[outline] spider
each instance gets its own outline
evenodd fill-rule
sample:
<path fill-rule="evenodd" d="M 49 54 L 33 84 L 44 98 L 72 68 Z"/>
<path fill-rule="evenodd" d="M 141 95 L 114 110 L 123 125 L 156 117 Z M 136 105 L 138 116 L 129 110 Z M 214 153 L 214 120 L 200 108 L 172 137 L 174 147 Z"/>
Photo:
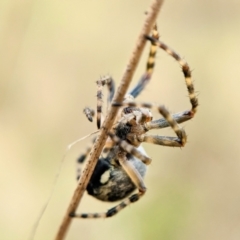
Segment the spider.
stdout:
<path fill-rule="evenodd" d="M 85 218 L 105 218 L 113 216 L 130 204 L 135 202 L 141 198 L 146 192 L 146 187 L 143 180 L 146 172 L 146 165 L 150 164 L 152 158 L 149 158 L 141 145 L 142 142 L 152 143 L 164 146 L 183 147 L 187 140 L 186 132 L 178 124 L 189 120 L 193 118 L 197 110 L 198 104 L 198 100 L 196 96 L 191 78 L 191 72 L 189 66 L 179 55 L 160 40 L 156 25 L 155 25 L 152 31 L 152 36 L 145 36 L 145 38 L 151 42 L 151 45 L 146 68 L 146 71 L 140 79 L 136 86 L 130 92 L 122 103 L 112 102 L 114 91 L 114 82 L 112 78 L 108 76 L 97 81 L 97 112 L 96 116 L 97 122 L 97 127 L 101 128 L 102 102 L 102 88 L 106 85 L 109 91 L 108 104 L 119 108 L 117 119 L 109 132 L 109 136 L 102 152 L 86 190 L 91 195 L 99 200 L 111 202 L 122 200 L 120 204 L 102 213 L 81 213 L 83 214 L 72 213 L 70 217 Z M 138 104 L 133 101 L 142 91 L 151 78 L 154 67 L 157 48 L 161 48 L 177 61 L 180 65 L 184 75 L 190 101 L 191 105 L 191 110 L 187 110 L 176 114 L 171 115 L 167 109 L 163 106 L 154 106 L 149 103 Z M 153 135 L 146 134 L 149 130 L 165 128 L 171 126 L 177 137 Z M 80 168 L 89 153 L 91 148 L 89 146 L 85 153 L 80 156 L 77 161 L 78 164 L 77 179 L 79 179 L 81 173 Z M 89 121 L 93 121 L 94 111 L 87 107 L 84 112 Z M 154 121 L 150 110 L 155 108 L 163 117 Z M 132 193 L 137 189 L 138 193 Z"/>

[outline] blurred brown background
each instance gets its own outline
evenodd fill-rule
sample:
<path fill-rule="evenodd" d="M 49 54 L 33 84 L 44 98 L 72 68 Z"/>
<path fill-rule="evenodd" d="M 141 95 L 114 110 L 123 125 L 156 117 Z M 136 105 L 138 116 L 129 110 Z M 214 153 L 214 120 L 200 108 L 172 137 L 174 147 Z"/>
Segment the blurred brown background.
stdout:
<path fill-rule="evenodd" d="M 0 208 L 0 239 L 28 239 L 32 227 L 49 194 L 59 163 L 68 144 L 76 139 L 96 130 L 96 124 L 92 124 L 86 120 L 82 113 L 84 106 L 96 106 L 96 81 L 100 75 L 111 74 L 118 84 L 144 20 L 144 11 L 148 9 L 150 1 L 137 0 L 131 1 L 61 1 L 1 0 L 0 5 L 0 149 L 0 185 L 1 189 Z M 240 0 L 225 1 L 217 0 L 208 1 L 188 0 L 180 1 L 166 0 L 159 16 L 158 23 L 161 39 L 185 57 L 192 69 L 196 89 L 199 93 L 200 107 L 195 119 L 183 124 L 188 134 L 188 143 L 183 150 L 144 144 L 146 150 L 153 160 L 145 180 L 148 190 L 145 197 L 111 219 L 103 220 L 74 220 L 70 228 L 66 239 L 95 239 L 138 240 L 153 239 L 176 240 L 228 239 L 233 240 L 240 239 L 240 161 L 239 133 L 240 67 Z M 165 104 L 173 113 L 190 108 L 181 70 L 177 63 L 164 52 L 158 51 L 156 68 L 152 81 L 137 100 Z M 40 224 L 35 239 L 53 239 L 68 205 L 76 185 L 75 176 L 75 160 L 88 143 L 88 138 L 73 148 L 68 154 L 50 204 Z M 78 211 L 87 212 L 104 211 L 114 205 L 100 202 L 86 195 Z M 149 43 L 133 80 L 133 85 L 144 71 Z M 169 128 L 158 132 L 160 134 L 173 134 Z"/>

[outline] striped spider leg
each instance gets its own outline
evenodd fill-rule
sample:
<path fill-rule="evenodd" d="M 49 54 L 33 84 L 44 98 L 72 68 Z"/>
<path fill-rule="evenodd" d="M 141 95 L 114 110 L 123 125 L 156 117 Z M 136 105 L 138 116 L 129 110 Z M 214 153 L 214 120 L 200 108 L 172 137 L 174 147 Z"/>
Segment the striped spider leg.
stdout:
<path fill-rule="evenodd" d="M 181 58 L 179 54 L 178 54 L 164 43 L 163 42 L 159 40 L 149 36 L 145 36 L 145 37 L 157 46 L 162 49 L 175 59 L 180 65 L 182 69 L 183 74 L 184 74 L 186 86 L 187 86 L 188 94 L 190 101 L 192 107 L 190 111 L 186 111 L 179 114 L 178 115 L 177 117 L 182 117 L 187 120 L 187 115 L 190 120 L 194 116 L 197 110 L 198 105 L 198 100 L 195 93 L 194 87 L 191 76 L 191 71 L 187 62 L 182 58 Z M 184 115 L 186 115 L 186 118 L 184 118 Z"/>
<path fill-rule="evenodd" d="M 151 79 L 155 64 L 155 60 L 158 46 L 154 43 L 156 42 L 151 41 L 151 44 L 147 62 L 145 72 L 139 80 L 135 87 L 129 92 L 129 95 L 133 96 L 135 98 L 144 90 L 145 86 L 149 83 L 150 79 Z M 156 40 L 159 40 L 159 34 L 157 29 L 157 25 L 155 24 L 152 31 L 152 35 L 151 37 Z"/>
<path fill-rule="evenodd" d="M 115 85 L 113 79 L 109 76 L 105 76 L 107 77 L 100 78 L 100 79 L 96 81 L 97 85 L 97 116 L 96 114 L 97 120 L 97 128 L 100 129 L 101 125 L 102 104 L 103 95 L 102 91 L 104 86 L 106 85 L 108 88 L 109 94 L 108 98 L 108 102 L 109 104 L 112 100 L 115 90 Z M 92 119 L 95 113 L 94 110 L 88 107 L 85 107 L 83 111 L 86 116 L 88 119 L 88 120 L 92 122 L 93 119 Z"/>

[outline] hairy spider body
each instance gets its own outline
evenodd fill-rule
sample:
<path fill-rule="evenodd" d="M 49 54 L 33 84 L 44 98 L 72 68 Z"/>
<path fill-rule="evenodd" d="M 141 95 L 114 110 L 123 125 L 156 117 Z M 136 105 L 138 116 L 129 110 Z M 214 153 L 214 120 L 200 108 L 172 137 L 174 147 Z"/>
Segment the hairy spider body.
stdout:
<path fill-rule="evenodd" d="M 119 112 L 113 127 L 109 130 L 108 135 L 109 135 L 87 187 L 87 192 L 94 197 L 100 200 L 112 202 L 122 200 L 121 203 L 105 212 L 101 213 L 86 213 L 80 214 L 72 213 L 71 216 L 81 218 L 104 218 L 113 216 L 130 204 L 140 199 L 146 191 L 146 187 L 143 180 L 147 169 L 147 165 L 151 163 L 151 158 L 148 157 L 141 145 L 144 142 L 165 146 L 178 147 L 182 147 L 186 144 L 187 138 L 185 131 L 178 124 L 189 120 L 193 118 L 196 112 L 198 105 L 198 101 L 191 78 L 191 72 L 188 65 L 176 52 L 172 50 L 165 44 L 158 40 L 159 36 L 155 25 L 151 37 L 146 35 L 146 39 L 150 41 L 151 45 L 145 73 L 131 92 L 127 95 L 122 103 L 113 102 L 114 88 L 114 83 L 112 77 L 105 77 L 97 81 L 97 112 L 96 116 L 97 127 L 101 128 L 102 102 L 102 88 L 106 85 L 109 91 L 108 103 L 115 107 L 119 108 Z M 164 50 L 178 62 L 182 68 L 188 93 L 191 109 L 175 114 L 171 114 L 163 105 L 157 106 L 148 103 L 139 104 L 133 101 L 139 95 L 151 78 L 154 66 L 156 52 L 158 47 Z M 171 127 L 176 136 L 165 136 L 146 134 L 153 129 L 160 129 L 167 127 Z M 85 153 L 78 158 L 78 164 L 77 179 L 80 177 L 82 164 L 91 150 L 89 146 Z M 91 121 L 95 111 L 85 107 L 84 112 L 87 118 Z M 154 121 L 150 109 L 155 109 L 163 117 Z M 139 191 L 131 195 L 136 189 Z"/>
<path fill-rule="evenodd" d="M 123 154 L 121 149 L 111 138 L 111 137 L 119 139 L 127 141 L 131 145 L 126 145 L 129 147 L 132 145 L 138 147 L 138 150 L 141 154 L 146 155 L 145 151 L 138 141 L 137 144 L 135 139 L 130 136 L 136 136 L 136 133 L 141 134 L 144 132 L 141 124 L 139 122 L 137 125 L 135 118 L 141 114 L 142 118 L 138 120 L 144 123 L 152 119 L 151 115 L 148 109 L 139 108 L 135 107 L 127 107 L 123 108 L 120 119 L 115 123 L 115 127 L 113 129 L 114 134 L 109 137 L 108 142 L 105 146 L 102 154 L 106 157 L 100 157 L 98 161 L 94 171 L 88 184 L 87 189 L 88 194 L 93 196 L 98 199 L 104 201 L 109 201 L 109 202 L 122 200 L 131 194 L 137 188 L 123 168 L 119 162 L 118 154 Z M 144 177 L 147 169 L 146 165 L 140 160 L 134 156 L 127 152 L 126 157 L 128 161 L 139 173 L 142 178 Z M 79 163 L 83 162 L 82 155 L 79 159 Z M 143 114 L 145 111 L 147 114 L 148 118 Z"/>

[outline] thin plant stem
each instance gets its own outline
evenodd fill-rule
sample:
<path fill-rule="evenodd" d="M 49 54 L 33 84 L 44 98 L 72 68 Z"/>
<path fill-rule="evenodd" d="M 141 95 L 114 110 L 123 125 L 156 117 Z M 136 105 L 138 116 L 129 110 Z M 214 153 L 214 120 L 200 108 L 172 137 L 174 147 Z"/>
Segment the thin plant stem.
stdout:
<path fill-rule="evenodd" d="M 64 217 L 57 233 L 55 240 L 63 240 L 66 235 L 68 229 L 73 218 L 70 217 L 70 214 L 75 212 L 78 206 L 87 186 L 94 169 L 96 165 L 100 154 L 103 148 L 107 138 L 109 130 L 113 124 L 118 111 L 118 107 L 111 106 L 104 121 L 100 131 L 99 135 L 96 140 L 88 157 L 85 168 L 79 180 Z M 122 102 L 127 91 L 130 83 L 132 79 L 134 73 L 140 60 L 141 55 L 145 46 L 146 41 L 145 36 L 149 35 L 156 21 L 158 13 L 159 12 L 163 2 L 163 0 L 153 0 L 147 13 L 146 18 L 136 44 L 129 61 L 125 70 L 119 86 L 112 102 Z"/>

